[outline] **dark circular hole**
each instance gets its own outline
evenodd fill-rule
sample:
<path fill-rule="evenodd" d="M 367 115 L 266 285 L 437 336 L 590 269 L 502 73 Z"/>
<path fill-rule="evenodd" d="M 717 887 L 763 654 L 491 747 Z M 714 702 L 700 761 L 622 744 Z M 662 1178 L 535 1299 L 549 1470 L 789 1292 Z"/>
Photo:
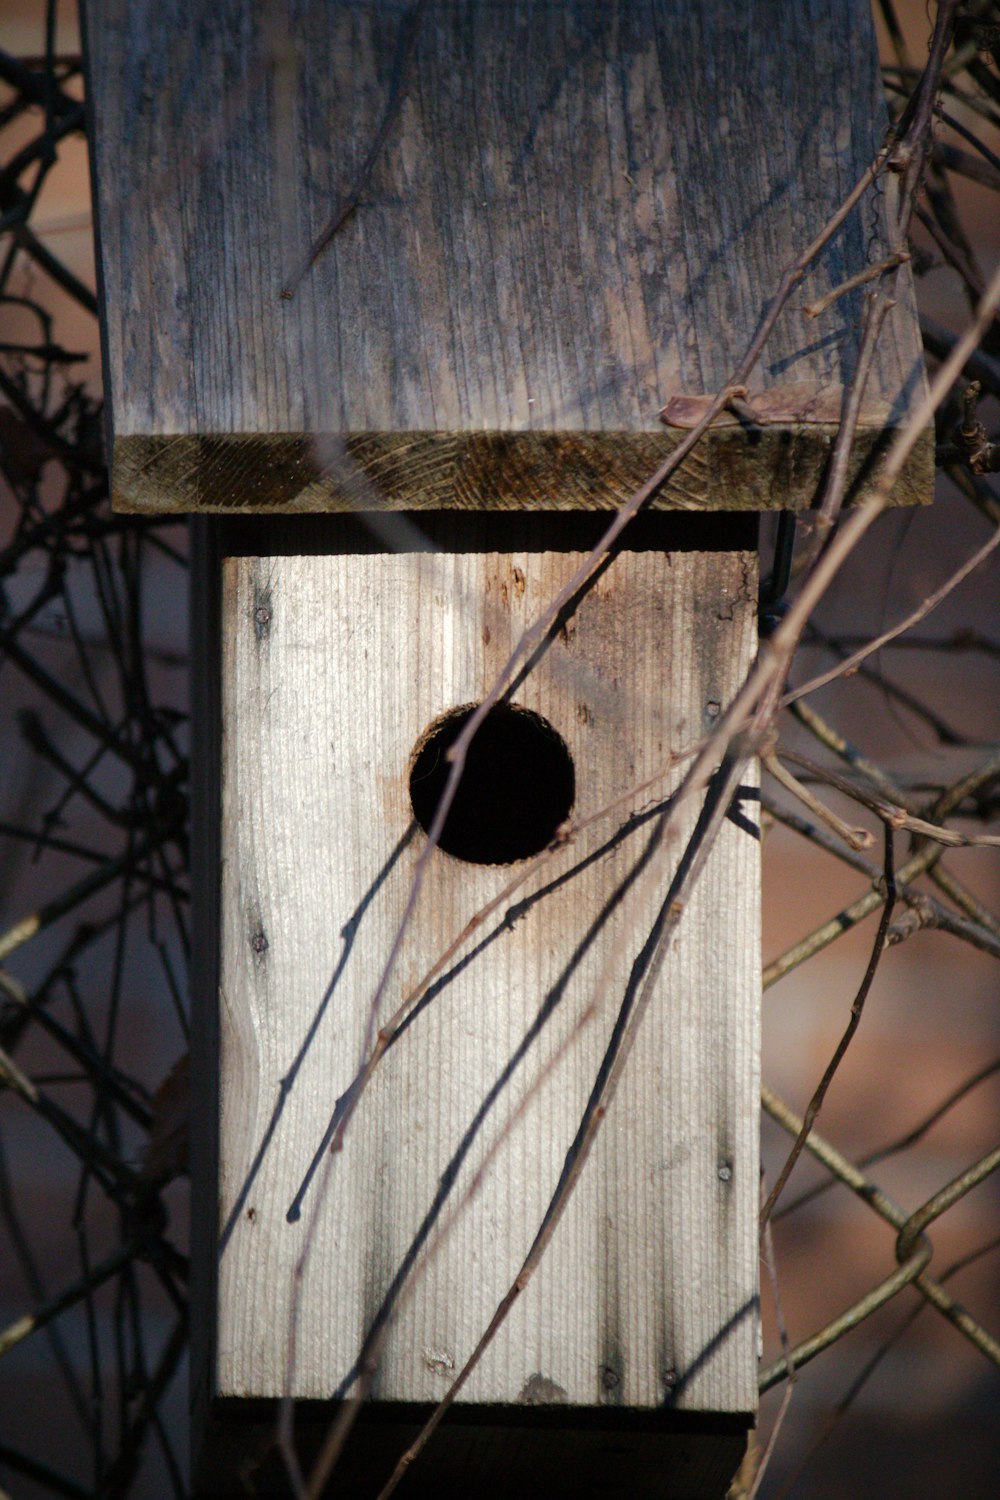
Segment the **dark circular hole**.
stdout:
<path fill-rule="evenodd" d="M 572 807 L 575 793 L 574 765 L 564 740 L 547 720 L 532 711 L 501 703 L 490 710 L 468 748 L 464 770 L 440 837 L 440 848 L 461 860 L 485 864 L 507 864 L 534 854 L 545 848 Z M 467 704 L 438 717 L 419 738 L 413 754 L 409 784 L 413 815 L 425 832 L 429 832 L 452 766 L 446 755 L 477 707 Z"/>

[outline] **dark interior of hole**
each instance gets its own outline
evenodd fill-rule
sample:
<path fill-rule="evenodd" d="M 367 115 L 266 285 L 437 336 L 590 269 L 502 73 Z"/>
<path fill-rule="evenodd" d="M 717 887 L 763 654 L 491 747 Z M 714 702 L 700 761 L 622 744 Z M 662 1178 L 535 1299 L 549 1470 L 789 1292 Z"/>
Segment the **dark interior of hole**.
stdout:
<path fill-rule="evenodd" d="M 524 858 L 543 850 L 572 807 L 575 790 L 574 765 L 564 741 L 545 719 L 529 711 L 502 704 L 492 708 L 470 744 L 463 773 L 440 838 L 440 847 L 455 857 L 474 863 L 505 864 Z M 432 730 L 417 753 L 410 773 L 410 795 L 414 816 L 425 831 L 429 832 L 452 765 L 446 754 L 475 710 L 473 705 L 444 716 Z"/>

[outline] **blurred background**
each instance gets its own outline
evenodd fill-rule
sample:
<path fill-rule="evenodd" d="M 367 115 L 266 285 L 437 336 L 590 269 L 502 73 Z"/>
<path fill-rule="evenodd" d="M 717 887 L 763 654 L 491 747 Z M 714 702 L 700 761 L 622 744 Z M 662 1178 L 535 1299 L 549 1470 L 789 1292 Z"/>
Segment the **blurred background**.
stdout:
<path fill-rule="evenodd" d="M 183 522 L 149 529 L 113 517 L 107 504 L 100 415 L 101 369 L 87 147 L 79 106 L 83 96 L 77 5 L 5 0 L 0 9 L 0 48 L 8 59 L 0 86 L 0 161 L 6 166 L 2 258 L 0 431 L 5 479 L 0 480 L 0 767 L 0 945 L 4 982 L 0 1044 L 37 1093 L 33 1100 L 7 1081 L 0 1103 L 0 1327 L 67 1303 L 52 1319 L 5 1351 L 0 1366 L 0 1488 L 11 1495 L 96 1494 L 158 1497 L 187 1492 L 186 1308 L 187 1180 L 149 1161 L 158 1091 L 187 1049 L 187 529 Z M 24 942 L 9 929 L 38 912 L 41 930 Z M 48 71 L 58 83 L 58 103 L 29 82 Z M 43 144 L 47 106 L 55 117 L 55 160 Z M 179 1122 L 167 1099 L 162 1138 Z M 17 344 L 42 349 L 40 356 L 9 352 Z"/>
<path fill-rule="evenodd" d="M 0 999 L 0 1390 L 0 1486 L 13 1496 L 186 1493 L 185 1272 L 188 1203 L 181 1145 L 186 1019 L 187 536 L 183 523 L 140 523 L 107 510 L 100 447 L 100 361 L 86 139 L 73 105 L 84 97 L 75 5 L 6 0 L 0 15 L 0 171 L 4 185 L 0 325 L 0 692 Z M 816 1123 L 818 1132 L 853 1164 L 906 1142 L 866 1170 L 908 1215 L 996 1146 L 1000 1076 L 1000 881 L 996 849 L 952 849 L 920 887 L 970 928 L 907 930 L 901 902 L 857 1032 Z M 801 1370 L 759 1492 L 766 1497 L 992 1497 L 1000 1491 L 1000 1369 L 910 1288 Z M 781 743 L 849 773 L 834 737 L 845 737 L 920 809 L 989 759 L 1000 744 L 1000 565 L 993 556 L 911 634 L 809 699 L 811 727 L 786 714 Z M 765 778 L 764 909 L 764 1083 L 801 1115 L 838 1042 L 872 950 L 877 909 L 807 958 L 796 948 L 872 888 L 871 876 L 787 825 L 783 814 L 808 815 Z M 1000 14 L 969 4 L 938 127 L 935 163 L 913 238 L 918 294 L 932 361 L 967 321 L 976 290 L 1000 260 Z M 799 684 L 905 615 L 965 562 L 1000 520 L 996 482 L 942 474 L 934 507 L 887 514 L 874 528 L 825 599 L 791 678 Z M 805 1339 L 893 1269 L 895 1230 L 804 1153 L 773 1217 L 773 1280 L 791 1343 Z M 1000 1208 L 995 1177 L 985 1177 L 932 1225 L 933 1272 L 983 1329 L 1000 1338 Z M 891 103 L 926 59 L 933 7 L 875 4 Z M 995 774 L 960 802 L 953 827 L 992 832 L 999 784 Z M 981 349 L 986 428 L 1000 430 L 1000 341 L 995 328 Z M 764 1116 L 765 1187 L 773 1183 L 791 1144 L 787 1132 Z M 771 1276 L 762 1270 L 766 1366 L 781 1355 Z M 881 836 L 878 821 L 846 796 L 815 787 L 846 819 Z M 759 1443 L 764 1447 L 786 1388 L 782 1382 L 763 1398 Z M 48 57 L 52 92 L 38 89 Z"/>

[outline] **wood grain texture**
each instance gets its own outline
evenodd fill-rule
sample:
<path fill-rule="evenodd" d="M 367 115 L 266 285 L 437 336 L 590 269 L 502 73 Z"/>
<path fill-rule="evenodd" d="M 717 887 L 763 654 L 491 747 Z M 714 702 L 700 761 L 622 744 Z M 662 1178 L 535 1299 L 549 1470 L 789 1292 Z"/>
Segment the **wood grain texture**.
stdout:
<path fill-rule="evenodd" d="M 666 0 L 432 0 L 423 10 L 412 49 L 402 58 L 411 0 L 165 0 L 154 9 L 121 0 L 87 0 L 86 13 L 116 505 L 128 509 L 613 507 L 677 440 L 657 416 L 669 396 L 715 390 L 733 370 L 788 259 L 809 242 L 876 153 L 886 125 L 867 0 L 771 0 L 755 6 Z M 869 194 L 844 226 L 779 322 L 758 375 L 763 386 L 806 380 L 843 385 L 856 366 L 861 292 L 843 298 L 814 323 L 800 309 L 886 251 L 880 195 Z M 805 506 L 812 501 L 832 430 L 787 428 L 761 435 L 710 433 L 699 456 L 656 500 L 663 507 Z M 885 332 L 870 388 L 902 421 L 924 376 L 908 271 Z M 352 190 L 394 98 L 399 106 L 355 209 L 287 301 L 279 295 Z M 897 494 L 905 502 L 929 498 L 932 439 L 924 435 Z"/>
<path fill-rule="evenodd" d="M 304 1275 L 294 1392 L 324 1401 L 346 1390 L 364 1333 L 379 1316 L 415 1246 L 427 1250 L 486 1164 L 482 1187 L 451 1225 L 392 1324 L 373 1394 L 377 1403 L 436 1401 L 468 1354 L 521 1263 L 557 1181 L 641 950 L 693 825 L 693 807 L 663 855 L 644 866 L 652 807 L 672 782 L 628 796 L 619 813 L 584 831 L 481 927 L 386 1059 L 356 1116 L 321 1203 L 318 1186 L 331 1112 L 357 1067 L 375 983 L 403 908 L 424 835 L 412 827 L 407 783 L 412 747 L 438 713 L 481 697 L 524 626 L 578 564 L 577 553 L 529 551 L 228 558 L 224 565 L 220 1200 L 221 1226 L 215 1390 L 219 1397 L 272 1397 L 283 1390 L 294 1266 L 313 1212 L 319 1213 L 314 1252 Z M 750 1414 L 756 1407 L 759 854 L 752 797 L 742 827 L 727 822 L 674 941 L 619 1094 L 541 1269 L 463 1393 L 463 1410 L 541 1407 L 611 1412 Z M 755 646 L 756 564 L 752 552 L 623 551 L 551 641 L 514 699 L 549 719 L 574 756 L 578 821 L 645 781 L 713 723 L 745 672 Z M 471 864 L 437 853 L 385 1004 L 389 1011 L 479 908 L 502 889 L 516 867 Z"/>
<path fill-rule="evenodd" d="M 116 442 L 116 507 L 142 512 L 148 493 L 171 497 L 170 510 L 224 513 L 422 511 L 605 510 L 618 508 L 652 474 L 686 434 L 675 428 L 647 433 L 369 433 L 315 440 L 304 435 L 123 437 Z M 716 428 L 684 461 L 656 498 L 653 509 L 755 511 L 805 506 L 818 493 L 837 432 L 835 423 Z M 875 465 L 894 433 L 892 428 L 869 426 L 859 429 L 849 468 L 847 504 L 865 496 Z M 905 467 L 893 493 L 896 504 L 925 503 L 931 496 L 925 473 L 926 444 L 922 444 L 916 460 Z"/>

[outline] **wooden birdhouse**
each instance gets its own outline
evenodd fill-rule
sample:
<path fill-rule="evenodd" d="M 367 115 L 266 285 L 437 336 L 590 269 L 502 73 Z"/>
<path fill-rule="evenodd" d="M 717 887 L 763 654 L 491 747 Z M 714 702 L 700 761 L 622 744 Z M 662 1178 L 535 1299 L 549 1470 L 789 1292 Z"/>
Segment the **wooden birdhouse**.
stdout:
<path fill-rule="evenodd" d="M 859 347 L 859 290 L 811 322 L 793 297 L 766 348 L 744 411 L 724 412 L 588 575 L 579 570 L 615 512 L 649 479 L 738 364 L 787 262 L 814 237 L 875 155 L 886 129 L 867 3 L 776 0 L 762 11 L 731 0 L 166 0 L 154 10 L 122 0 L 90 0 L 86 12 L 115 505 L 127 511 L 208 515 L 196 525 L 194 1401 L 202 1494 L 283 1493 L 282 1467 L 269 1447 L 280 1397 L 294 1396 L 300 1453 L 364 1395 L 337 1474 L 347 1495 L 376 1496 L 404 1448 L 465 1366 L 543 1234 L 544 1254 L 401 1489 L 403 1494 L 723 1496 L 757 1409 L 759 842 L 754 787 L 742 788 L 663 956 L 655 937 L 682 883 L 704 798 L 670 809 L 687 757 L 724 713 L 756 654 L 758 512 L 809 509 L 819 490 Z M 908 282 L 879 343 L 852 462 L 854 499 L 923 379 Z M 804 284 L 817 297 L 885 255 L 880 195 L 872 190 L 829 243 Z M 438 849 L 427 846 L 458 735 L 499 678 L 501 695 L 473 740 Z M 919 443 L 896 498 L 929 496 L 930 440 Z M 622 1078 L 583 1160 L 581 1142 L 615 1068 Z"/>

